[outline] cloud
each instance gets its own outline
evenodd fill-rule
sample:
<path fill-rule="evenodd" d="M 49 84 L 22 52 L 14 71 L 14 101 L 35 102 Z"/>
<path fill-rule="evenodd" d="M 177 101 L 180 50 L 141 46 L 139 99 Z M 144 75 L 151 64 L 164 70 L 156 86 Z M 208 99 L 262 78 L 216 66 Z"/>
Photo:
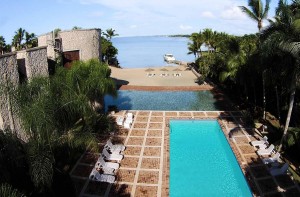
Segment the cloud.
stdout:
<path fill-rule="evenodd" d="M 194 28 L 192 26 L 186 25 L 180 25 L 179 28 L 183 30 L 188 30 Z"/>
<path fill-rule="evenodd" d="M 230 6 L 230 7 L 221 12 L 221 16 L 223 19 L 230 20 L 242 20 L 246 18 L 245 13 L 244 14 L 238 6 Z"/>
<path fill-rule="evenodd" d="M 97 12 L 93 12 L 89 14 L 89 16 L 94 17 L 100 17 L 104 15 L 104 13 L 100 11 L 95 11 Z"/>
<path fill-rule="evenodd" d="M 133 29 L 137 28 L 137 25 L 130 25 L 129 28 Z"/>
<path fill-rule="evenodd" d="M 201 16 L 207 18 L 215 18 L 215 17 L 212 12 L 208 11 L 205 11 L 201 13 Z"/>
<path fill-rule="evenodd" d="M 200 30 L 204 28 L 211 28 L 214 30 L 219 31 L 234 32 L 233 29 L 238 28 L 243 32 L 247 33 L 254 30 L 245 28 L 245 22 L 249 23 L 250 19 L 239 9 L 238 5 L 244 5 L 248 4 L 239 0 L 187 0 L 183 1 L 165 0 L 153 0 L 149 1 L 133 0 L 76 0 L 81 4 L 87 7 L 99 8 L 99 10 L 105 13 L 109 10 L 109 15 L 105 14 L 106 20 L 102 21 L 102 25 L 118 27 L 117 28 L 120 34 L 136 34 L 140 35 L 145 34 L 169 34 L 165 32 L 173 33 L 190 32 L 194 30 Z M 139 31 L 136 31 L 135 26 L 139 27 Z M 252 28 L 255 29 L 256 25 Z"/>

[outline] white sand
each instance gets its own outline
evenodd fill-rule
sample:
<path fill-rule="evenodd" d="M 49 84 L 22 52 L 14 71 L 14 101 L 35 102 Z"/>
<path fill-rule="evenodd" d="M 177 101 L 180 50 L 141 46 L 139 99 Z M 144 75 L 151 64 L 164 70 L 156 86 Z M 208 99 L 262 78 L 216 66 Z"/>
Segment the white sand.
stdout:
<path fill-rule="evenodd" d="M 145 71 L 149 68 L 127 68 L 123 69 L 112 67 L 110 67 L 112 71 L 111 76 L 112 78 L 116 79 L 118 84 L 130 85 L 145 86 L 199 86 L 195 81 L 197 77 L 193 73 L 191 70 L 187 70 L 185 66 L 163 66 L 163 67 L 150 67 L 155 71 Z M 151 77 L 146 76 L 148 73 L 155 74 L 155 76 Z M 179 74 L 180 72 L 181 76 L 177 77 L 173 76 L 173 74 Z M 159 75 L 164 73 L 169 75 L 164 77 Z M 167 71 L 161 71 L 162 68 L 169 70 Z M 177 68 L 182 71 L 173 71 Z"/>

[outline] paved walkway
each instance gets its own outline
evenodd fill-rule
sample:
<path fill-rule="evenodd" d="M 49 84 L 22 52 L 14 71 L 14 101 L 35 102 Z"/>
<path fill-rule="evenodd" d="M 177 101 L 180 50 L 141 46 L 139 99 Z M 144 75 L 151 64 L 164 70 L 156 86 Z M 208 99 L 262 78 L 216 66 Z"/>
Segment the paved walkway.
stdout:
<path fill-rule="evenodd" d="M 117 180 L 116 184 L 101 183 L 88 180 L 88 176 L 92 169 L 99 155 L 87 152 L 79 159 L 70 174 L 75 184 L 79 196 L 93 197 L 100 196 L 134 196 L 138 197 L 143 196 L 169 196 L 169 119 L 218 119 L 219 122 L 232 149 L 236 156 L 254 195 L 257 196 L 300 196 L 299 190 L 291 178 L 287 175 L 273 177 L 269 174 L 267 166 L 262 163 L 260 159 L 255 152 L 257 150 L 248 143 L 251 141 L 260 137 L 253 132 L 253 129 L 245 123 L 240 112 L 215 112 L 183 111 L 130 111 L 134 113 L 134 123 L 130 129 L 121 129 L 116 140 L 122 141 L 127 147 L 124 153 L 125 157 L 120 164 L 120 168 L 116 173 Z M 127 111 L 121 111 L 113 116 L 124 116 Z M 104 136 L 100 142 L 103 146 L 108 136 Z M 102 145 L 99 151 L 103 149 Z"/>

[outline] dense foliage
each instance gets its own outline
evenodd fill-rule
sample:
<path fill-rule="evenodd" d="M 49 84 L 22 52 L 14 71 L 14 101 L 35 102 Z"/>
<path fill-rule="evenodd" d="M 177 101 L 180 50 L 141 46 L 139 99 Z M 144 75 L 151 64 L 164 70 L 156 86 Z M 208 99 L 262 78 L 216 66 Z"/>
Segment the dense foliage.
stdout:
<path fill-rule="evenodd" d="M 113 37 L 118 36 L 112 28 L 108 29 L 104 32 L 102 33 L 101 42 L 102 57 L 102 61 L 108 63 L 106 64 L 117 66 L 118 68 L 118 61 L 116 55 L 118 54 L 118 50 L 113 44 L 111 40 Z"/>
<path fill-rule="evenodd" d="M 53 186 L 53 180 L 57 180 L 57 176 L 64 176 L 68 179 L 68 169 L 66 172 L 65 167 L 74 164 L 74 159 L 78 159 L 78 154 L 76 158 L 73 153 L 79 153 L 88 148 L 91 150 L 98 150 L 98 146 L 95 133 L 100 132 L 105 132 L 109 130 L 111 121 L 105 114 L 98 113 L 103 108 L 103 98 L 105 94 L 116 95 L 116 90 L 114 84 L 110 76 L 110 70 L 107 65 L 93 59 L 86 62 L 79 61 L 74 63 L 69 71 L 62 67 L 57 68 L 55 75 L 49 78 L 43 77 L 36 77 L 14 89 L 7 88 L 2 90 L 10 95 L 13 109 L 20 116 L 23 131 L 27 132 L 28 142 L 22 142 L 13 135 L 7 134 L 0 132 L 0 183 L 9 183 L 27 195 L 38 194 L 56 195 L 56 190 Z M 19 185 L 21 180 L 27 180 L 27 184 Z M 97 130 L 98 127 L 102 127 L 101 131 Z"/>

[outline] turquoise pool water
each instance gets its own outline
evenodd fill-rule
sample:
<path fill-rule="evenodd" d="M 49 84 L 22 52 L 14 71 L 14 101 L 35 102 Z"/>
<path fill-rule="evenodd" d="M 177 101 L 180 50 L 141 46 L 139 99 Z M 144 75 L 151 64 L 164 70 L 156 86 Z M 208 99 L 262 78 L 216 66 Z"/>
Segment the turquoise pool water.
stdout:
<path fill-rule="evenodd" d="M 105 102 L 106 110 L 109 105 L 113 105 L 117 106 L 119 110 L 154 110 L 177 111 L 210 111 L 223 110 L 221 109 L 217 109 L 216 105 L 216 101 L 210 91 L 159 91 L 155 92 L 151 91 L 142 91 L 118 90 L 118 97 L 114 98 L 110 96 L 105 96 Z"/>
<path fill-rule="evenodd" d="M 213 120 L 186 121 L 184 120 L 170 120 L 170 197 L 195 196 L 219 196 L 242 197 L 252 196 L 251 192 L 235 157 L 217 121 Z"/>

